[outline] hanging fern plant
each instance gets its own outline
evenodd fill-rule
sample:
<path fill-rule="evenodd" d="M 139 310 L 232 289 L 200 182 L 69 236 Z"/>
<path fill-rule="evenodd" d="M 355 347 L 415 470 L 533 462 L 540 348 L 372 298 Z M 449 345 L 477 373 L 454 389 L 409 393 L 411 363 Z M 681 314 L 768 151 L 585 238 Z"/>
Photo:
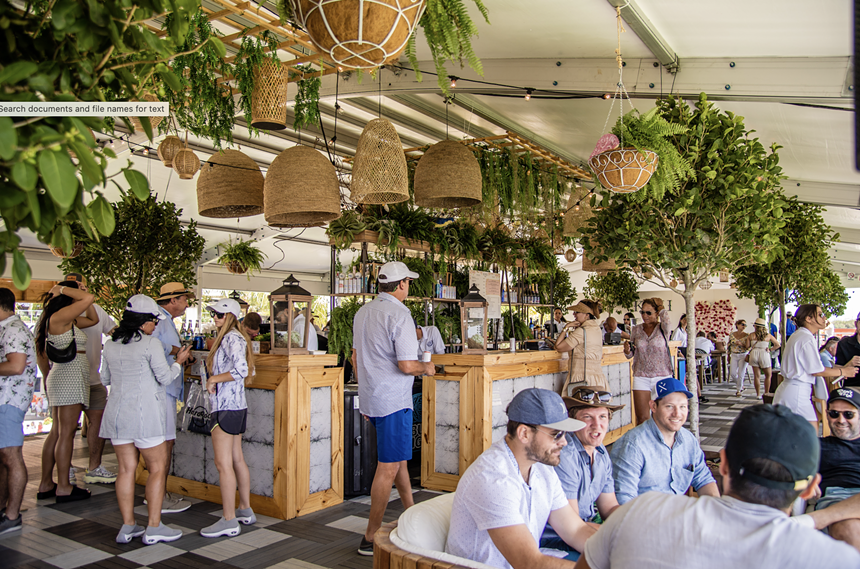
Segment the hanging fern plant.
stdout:
<path fill-rule="evenodd" d="M 251 126 L 252 120 L 252 99 L 254 88 L 254 70 L 267 59 L 271 60 L 275 65 L 280 66 L 281 62 L 277 55 L 278 43 L 277 37 L 267 30 L 255 37 L 247 35 L 250 30 L 245 28 L 240 48 L 234 61 L 234 74 L 240 94 L 240 99 L 239 103 L 250 132 L 255 136 L 259 135 L 259 130 Z"/>
<path fill-rule="evenodd" d="M 296 82 L 298 89 L 295 99 L 294 116 L 295 117 L 293 127 L 297 131 L 304 127 L 318 125 L 320 120 L 319 103 L 321 80 L 319 75 L 311 76 L 311 74 L 316 74 L 316 70 L 309 65 L 295 67 L 302 72 L 302 78 Z M 310 75 L 305 79 L 305 74 Z"/>

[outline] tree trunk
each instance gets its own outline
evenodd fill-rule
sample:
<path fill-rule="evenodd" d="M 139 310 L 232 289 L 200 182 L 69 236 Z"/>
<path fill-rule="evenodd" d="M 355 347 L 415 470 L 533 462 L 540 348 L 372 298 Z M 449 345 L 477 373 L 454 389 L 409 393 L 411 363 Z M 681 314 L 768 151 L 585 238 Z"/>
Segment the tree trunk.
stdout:
<path fill-rule="evenodd" d="M 685 288 L 684 295 L 687 318 L 687 335 L 688 333 L 686 364 L 686 384 L 689 391 L 694 395 L 689 404 L 689 410 L 690 430 L 695 435 L 697 440 L 699 440 L 699 395 L 698 384 L 696 372 L 695 354 L 696 325 L 694 293 L 690 276 L 688 272 L 685 276 Z"/>

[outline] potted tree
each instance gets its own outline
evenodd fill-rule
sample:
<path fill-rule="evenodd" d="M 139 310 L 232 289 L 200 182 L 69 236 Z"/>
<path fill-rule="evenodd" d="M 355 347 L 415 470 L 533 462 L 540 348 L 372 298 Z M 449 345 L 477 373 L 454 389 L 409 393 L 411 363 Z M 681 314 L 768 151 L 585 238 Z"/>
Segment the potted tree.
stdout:
<path fill-rule="evenodd" d="M 252 241 L 240 241 L 235 243 L 227 242 L 221 244 L 220 247 L 223 247 L 223 252 L 218 259 L 218 263 L 226 267 L 229 272 L 235 274 L 247 274 L 250 281 L 250 274 L 262 271 L 262 263 L 266 257 L 261 251 L 252 245 Z"/>

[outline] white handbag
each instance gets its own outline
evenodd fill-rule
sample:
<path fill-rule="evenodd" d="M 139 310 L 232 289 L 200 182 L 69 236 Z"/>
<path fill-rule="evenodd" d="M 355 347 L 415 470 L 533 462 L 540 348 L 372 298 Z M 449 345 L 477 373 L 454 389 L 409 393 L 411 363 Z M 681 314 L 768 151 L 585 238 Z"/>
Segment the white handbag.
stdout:
<path fill-rule="evenodd" d="M 829 390 L 826 378 L 817 375 L 813 390 L 813 394 L 816 399 L 827 401 L 829 398 Z"/>

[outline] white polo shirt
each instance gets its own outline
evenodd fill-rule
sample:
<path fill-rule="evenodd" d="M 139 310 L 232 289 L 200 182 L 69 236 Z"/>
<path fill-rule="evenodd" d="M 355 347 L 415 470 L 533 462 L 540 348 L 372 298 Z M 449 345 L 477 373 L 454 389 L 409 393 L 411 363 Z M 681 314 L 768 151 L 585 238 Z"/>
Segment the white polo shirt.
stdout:
<path fill-rule="evenodd" d="M 503 437 L 481 454 L 460 479 L 452 507 L 446 552 L 503 569 L 513 569 L 494 543 L 486 530 L 525 524 L 538 545 L 551 512 L 564 507 L 570 507 L 558 477 L 553 467 L 538 463 L 531 467 L 528 485 L 524 480 L 512 451 Z"/>
<path fill-rule="evenodd" d="M 816 380 L 813 374 L 821 372 L 825 369 L 821 361 L 816 343 L 815 337 L 806 327 L 798 327 L 793 335 L 787 340 L 783 355 L 781 373 L 786 380 L 795 380 L 803 383 L 814 384 Z"/>
<path fill-rule="evenodd" d="M 445 354 L 445 344 L 440 332 L 436 326 L 418 326 L 421 328 L 423 336 L 421 340 L 419 340 L 419 351 L 418 349 L 419 360 L 421 360 L 424 352 L 428 351 L 432 354 Z"/>

